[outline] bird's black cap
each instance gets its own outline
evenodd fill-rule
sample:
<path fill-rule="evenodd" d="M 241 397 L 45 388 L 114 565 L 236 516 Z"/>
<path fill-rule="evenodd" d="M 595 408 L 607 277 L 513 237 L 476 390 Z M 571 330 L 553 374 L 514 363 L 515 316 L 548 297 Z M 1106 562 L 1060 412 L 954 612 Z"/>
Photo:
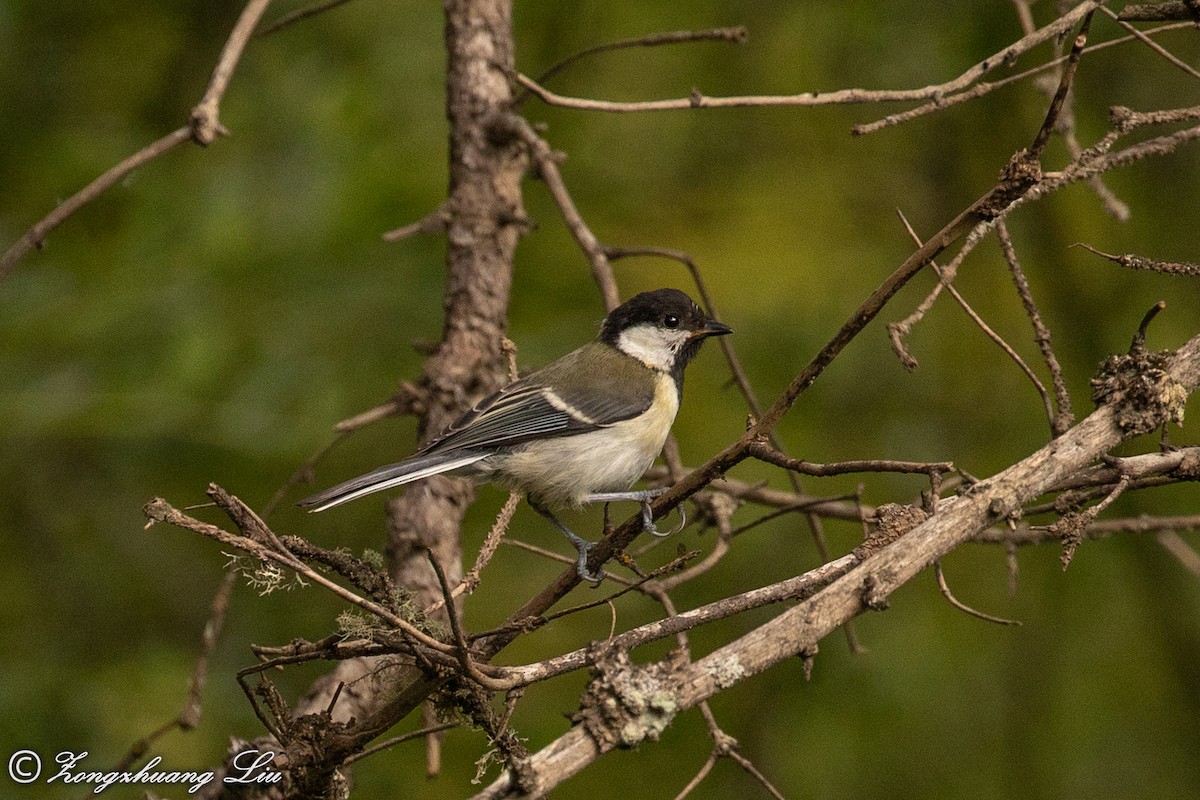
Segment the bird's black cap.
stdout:
<path fill-rule="evenodd" d="M 677 289 L 665 288 L 638 294 L 611 312 L 605 319 L 601 331 L 600 340 L 614 345 L 622 332 L 637 325 L 647 324 L 668 328 L 694 332 L 699 337 L 729 333 L 730 329 L 720 323 L 710 320 L 695 302 L 685 293 Z"/>

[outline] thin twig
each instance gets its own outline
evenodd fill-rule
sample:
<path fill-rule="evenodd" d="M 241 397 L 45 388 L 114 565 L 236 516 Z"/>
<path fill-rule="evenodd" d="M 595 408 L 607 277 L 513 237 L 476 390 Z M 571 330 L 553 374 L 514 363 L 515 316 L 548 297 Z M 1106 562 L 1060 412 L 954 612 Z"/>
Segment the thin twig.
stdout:
<path fill-rule="evenodd" d="M 255 38 L 263 38 L 279 32 L 297 23 L 336 8 L 349 2 L 349 0 L 328 0 L 318 3 L 289 12 L 268 24 L 254 34 Z"/>
<path fill-rule="evenodd" d="M 382 238 L 388 242 L 397 242 L 417 234 L 431 234 L 444 232 L 449 224 L 450 216 L 450 210 L 448 201 L 443 201 L 438 207 L 421 218 L 413 222 L 382 234 Z M 349 0 L 339 0 L 339 2 L 346 2 Z"/>
<path fill-rule="evenodd" d="M 508 687 L 484 674 L 474 664 L 467 639 L 461 627 L 457 610 L 453 606 L 452 592 L 443 569 L 432 549 L 425 546 L 426 556 L 435 574 L 442 592 L 443 602 L 456 646 L 455 653 L 465 676 L 475 681 L 485 688 L 501 691 Z"/>
<path fill-rule="evenodd" d="M 749 456 L 785 469 L 812 476 L 829 476 L 867 472 L 919 474 L 952 472 L 955 468 L 952 462 L 914 462 L 894 460 L 855 460 L 822 464 L 791 458 L 763 440 L 755 440 L 747 450 Z"/>
<path fill-rule="evenodd" d="M 790 95 L 764 95 L 713 97 L 695 91 L 687 98 L 633 102 L 621 102 L 567 97 L 554 93 L 522 74 L 517 74 L 516 81 L 548 104 L 574 109 L 622 113 L 710 108 L 779 106 L 815 106 L 932 100 L 964 89 L 995 69 L 1009 65 L 1030 49 L 1060 36 L 1100 5 L 1100 0 L 1087 0 L 1053 22 L 976 64 L 954 79 L 941 84 L 907 90 L 873 90 L 849 89 L 830 92 L 808 92 Z"/>
<path fill-rule="evenodd" d="M 1103 500 L 1081 512 L 1071 512 L 1065 515 L 1058 521 L 1045 528 L 1048 532 L 1057 536 L 1062 540 L 1063 551 L 1061 557 L 1062 570 L 1066 570 L 1072 561 L 1077 548 L 1082 540 L 1085 529 L 1098 515 L 1112 504 L 1130 485 L 1132 478 L 1125 473 Z"/>
<path fill-rule="evenodd" d="M 715 765 L 717 758 L 715 750 L 710 753 L 708 758 L 697 772 L 674 798 L 674 800 L 685 800 L 694 790 L 707 776 Z"/>
<path fill-rule="evenodd" d="M 744 44 L 748 36 L 747 28 L 741 26 L 734 27 L 699 30 L 687 30 L 658 33 L 599 45 L 583 50 L 560 61 L 543 72 L 537 77 L 536 82 L 543 85 L 568 67 L 585 58 L 618 50 L 642 47 L 649 47 L 707 41 L 727 42 L 737 44 Z M 515 101 L 519 106 L 528 96 L 528 90 L 517 96 Z"/>
<path fill-rule="evenodd" d="M 0 281 L 7 277 L 17 262 L 33 247 L 41 247 L 46 235 L 79 209 L 119 182 L 135 169 L 171 150 L 190 139 L 201 145 L 210 144 L 217 136 L 227 133 L 218 120 L 219 105 L 248 38 L 270 0 L 250 0 L 239 17 L 223 49 L 202 100 L 191 111 L 188 125 L 172 132 L 141 149 L 108 170 L 58 206 L 24 234 L 0 256 Z"/>
<path fill-rule="evenodd" d="M 855 555 L 848 554 L 798 576 L 722 599 L 616 635 L 610 644 L 613 649 L 626 650 L 747 611 L 776 603 L 810 597 L 821 588 L 850 571 L 860 561 Z M 525 666 L 505 668 L 505 675 L 516 685 L 526 685 L 587 666 L 593 654 L 592 648 L 588 647 Z"/>
<path fill-rule="evenodd" d="M 1020 621 L 1003 618 L 985 613 L 972 608 L 958 600 L 951 591 L 946 581 L 940 559 L 936 559 L 934 563 L 934 571 L 941 594 L 951 605 L 969 615 L 985 621 L 1001 625 L 1016 626 L 1022 625 Z"/>
<path fill-rule="evenodd" d="M 732 760 L 736 763 L 762 786 L 771 796 L 777 800 L 787 800 L 784 796 L 755 766 L 750 760 L 743 755 L 735 748 L 730 748 L 723 754 Z"/>
<path fill-rule="evenodd" d="M 460 727 L 460 722 L 448 722 L 427 727 L 405 734 L 394 737 L 366 748 L 359 752 L 350 755 L 341 763 L 348 765 L 399 744 Z"/>
<path fill-rule="evenodd" d="M 1168 51 L 1144 33 L 1123 19 L 1117 13 L 1101 5 L 1100 10 L 1151 49 L 1170 63 L 1194 78 L 1200 78 L 1200 72 Z"/>
<path fill-rule="evenodd" d="M 1054 392 L 1056 410 L 1050 421 L 1052 433 L 1056 437 L 1065 432 L 1074 422 L 1071 400 L 1063 376 L 1062 368 L 1051 345 L 1051 335 L 1038 310 L 1027 279 L 1016 255 L 1005 221 L 1001 218 L 996 227 L 997 236 L 1020 299 L 1033 328 L 1035 340 L 1049 371 Z"/>
<path fill-rule="evenodd" d="M 1061 75 L 1058 89 L 1051 101 L 1050 107 L 1040 128 L 1029 150 L 1034 157 L 1039 157 L 1054 131 L 1071 89 L 1078 64 L 1086 44 L 1094 10 L 1094 8 L 1084 15 Z M 1094 7 L 1103 7 L 1099 3 Z"/>
<path fill-rule="evenodd" d="M 996 332 L 984 320 L 970 305 L 952 284 L 948 282 L 943 272 L 934 261 L 930 261 L 930 267 L 938 276 L 941 283 L 972 321 L 1017 364 L 1033 384 L 1043 403 L 1045 411 L 1053 432 L 1056 415 L 1049 395 L 1045 387 L 1019 354 Z M 913 241 L 919 246 L 922 242 L 901 210 L 896 210 Z M 893 345 L 897 343 L 894 338 Z"/>
<path fill-rule="evenodd" d="M 1056 130 L 1064 143 L 1072 160 L 1077 160 L 1082 152 L 1082 147 L 1078 140 L 1076 123 L 1073 105 L 1073 96 L 1068 96 L 1062 110 Z M 1095 176 L 1089 180 L 1089 184 L 1101 201 L 1107 213 L 1119 221 L 1128 221 L 1131 211 L 1104 182 L 1102 176 Z M 1027 34 L 1036 29 L 1027 1 L 1015 0 L 1014 4 L 1017 8 L 1023 31 Z M 1043 80 L 1035 81 L 1035 85 L 1045 93 L 1048 99 L 1052 98 L 1060 75 L 1052 80 Z M 1056 53 L 1061 50 L 1061 43 L 1055 43 Z M 1069 59 L 1070 55 L 1061 57 L 1065 60 Z M 1081 54 L 1090 48 L 1081 49 Z"/>
<path fill-rule="evenodd" d="M 472 567 L 451 593 L 451 598 L 456 598 L 464 593 L 470 594 L 478 586 L 481 571 L 490 561 L 498 547 L 514 515 L 522 496 L 519 492 L 511 492 L 483 543 Z M 444 607 L 446 600 L 443 598 L 436 601 L 423 611 L 428 616 Z"/>
<path fill-rule="evenodd" d="M 570 232 L 591 263 L 594 277 L 600 289 L 607 310 L 611 311 L 621 303 L 615 279 L 605 249 L 586 223 L 576 207 L 558 168 L 557 159 L 551 147 L 523 118 L 513 117 L 509 120 L 515 127 L 515 132 L 524 142 L 537 167 L 538 174 L 546 185 Z"/>
<path fill-rule="evenodd" d="M 988 94 L 996 90 L 1055 68 L 1065 62 L 1069 56 L 1063 55 L 1043 64 L 1004 78 L 989 82 L 980 82 L 962 91 L 942 97 L 938 97 L 912 109 L 896 113 L 872 122 L 852 126 L 851 133 L 857 136 L 876 132 L 884 128 L 894 126 Z M 1090 53 L 1134 41 L 1135 37 L 1130 35 L 1088 46 L 1083 52 Z M 1191 22 L 1166 24 L 1143 32 L 1147 35 L 1194 27 Z"/>
<path fill-rule="evenodd" d="M 235 68 L 247 44 L 271 0 L 249 0 L 237 20 L 223 49 L 204 95 L 190 113 L 192 136 L 197 143 L 203 146 L 210 144 L 219 136 L 228 133 L 219 121 L 219 106 Z"/>
<path fill-rule="evenodd" d="M 946 265 L 937 269 L 935 274 L 939 279 L 927 295 L 908 316 L 897 322 L 888 323 L 887 330 L 894 351 L 906 369 L 915 370 L 920 364 L 911 354 L 904 341 L 915 325 L 922 321 L 932 307 L 943 290 L 951 286 L 959 267 L 965 258 L 986 232 L 981 226 L 971 230 L 964 245 Z"/>
<path fill-rule="evenodd" d="M 1128 269 L 1137 270 L 1145 270 L 1163 273 L 1193 276 L 1200 275 L 1200 264 L 1185 262 L 1177 262 L 1161 261 L 1132 254 L 1113 255 L 1099 250 L 1085 243 L 1079 242 L 1070 247 L 1080 247 L 1094 254 Z"/>
<path fill-rule="evenodd" d="M 823 506 L 831 500 L 843 502 L 849 499 L 853 495 L 843 495 L 836 498 L 825 499 L 809 498 L 782 505 L 775 510 L 749 522 L 743 524 L 731 531 L 730 538 L 735 538 L 746 532 L 785 515 L 799 512 L 804 513 L 814 513 L 814 507 Z M 863 506 L 856 505 L 849 513 L 840 513 L 836 517 L 850 521 L 860 521 L 866 517 L 860 515 L 872 514 L 873 510 L 869 511 Z"/>
<path fill-rule="evenodd" d="M 249 537 L 230 533 L 220 528 L 185 515 L 160 498 L 156 498 L 145 505 L 144 513 L 153 522 L 162 522 L 198 533 L 243 551 L 262 560 L 271 561 L 294 571 L 313 582 L 321 585 L 341 598 L 383 619 L 416 641 L 438 652 L 452 653 L 452 647 L 431 637 L 388 609 L 351 591 L 320 574 L 278 545 L 279 549 L 273 549 Z M 214 484 L 210 484 L 210 494 L 224 510 L 232 515 L 241 513 L 257 517 L 249 507 Z M 260 522 L 261 532 L 278 541 L 273 532 Z"/>
<path fill-rule="evenodd" d="M 1157 541 L 1174 556 L 1182 565 L 1196 576 L 1200 578 L 1200 555 L 1174 530 L 1163 530 L 1158 533 Z"/>
<path fill-rule="evenodd" d="M 138 151 L 111 168 L 62 203 L 27 231 L 0 256 L 0 281 L 6 277 L 20 259 L 34 247 L 42 247 L 46 235 L 79 209 L 122 180 L 137 168 L 193 138 L 191 126 L 185 126 L 170 133 Z"/>

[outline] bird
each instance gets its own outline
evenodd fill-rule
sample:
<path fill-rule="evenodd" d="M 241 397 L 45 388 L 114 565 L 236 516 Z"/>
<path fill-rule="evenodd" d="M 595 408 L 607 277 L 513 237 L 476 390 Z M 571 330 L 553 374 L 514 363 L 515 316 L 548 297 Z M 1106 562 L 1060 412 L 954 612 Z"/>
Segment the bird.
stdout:
<path fill-rule="evenodd" d="M 601 502 L 628 501 L 641 503 L 644 530 L 657 534 L 648 503 L 666 489 L 631 490 L 662 450 L 681 403 L 684 372 L 706 338 L 732 333 L 731 327 L 708 317 L 686 293 L 670 287 L 636 294 L 605 316 L 597 338 L 525 377 L 514 380 L 477 403 L 407 459 L 381 467 L 299 501 L 310 512 L 322 511 L 364 496 L 443 473 L 480 479 L 523 493 L 531 507 L 563 533 L 579 553 L 576 565 L 579 578 L 596 584 L 604 578 L 603 568 L 595 574 L 588 569 L 588 556 L 595 543 L 576 535 L 550 509 Z"/>

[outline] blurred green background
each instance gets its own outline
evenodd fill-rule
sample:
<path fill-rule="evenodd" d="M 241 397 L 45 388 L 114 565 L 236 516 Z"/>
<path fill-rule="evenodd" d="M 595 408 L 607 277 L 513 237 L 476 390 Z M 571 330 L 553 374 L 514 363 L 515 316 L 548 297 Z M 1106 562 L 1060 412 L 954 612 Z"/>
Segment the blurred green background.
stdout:
<path fill-rule="evenodd" d="M 379 234 L 426 214 L 445 194 L 441 11 L 433 3 L 359 1 L 249 46 L 220 115 L 232 134 L 203 151 L 188 145 L 145 167 L 65 223 L 0 286 L 0 625 L 0 758 L 17 749 L 89 751 L 88 768 L 103 769 L 180 709 L 224 557 L 214 543 L 161 525 L 145 532 L 141 506 L 156 494 L 179 506 L 202 502 L 210 480 L 259 507 L 344 419 L 380 402 L 421 367 L 413 342 L 440 336 L 443 247 L 437 236 L 386 245 Z M 840 634 L 824 641 L 810 683 L 791 662 L 715 698 L 716 718 L 787 797 L 933 798 L 1196 798 L 1200 787 L 1200 583 L 1148 535 L 1085 543 L 1065 575 L 1055 546 L 1021 551 L 1017 594 L 1010 597 L 1003 550 L 967 545 L 945 560 L 947 575 L 961 600 L 1025 624 L 1001 629 L 953 611 L 924 574 L 856 626 L 867 653 L 853 656 Z M 860 139 L 847 131 L 901 106 L 729 110 L 619 116 L 569 112 L 529 102 L 527 113 L 569 157 L 562 170 L 587 221 L 605 243 L 682 248 L 699 262 L 755 388 L 768 402 L 912 248 L 894 209 L 928 236 L 987 189 L 1010 154 L 1031 142 L 1047 103 L 1027 81 L 965 105 Z M 587 46 L 663 30 L 747 24 L 748 45 L 699 44 L 611 54 L 579 63 L 551 84 L 565 94 L 626 100 L 711 94 L 915 87 L 947 80 L 1020 36 L 1011 3 L 977 1 L 937 15 L 908 3 L 518 3 L 517 66 L 530 75 Z M 110 165 L 182 123 L 200 95 L 241 4 L 185 0 L 59 4 L 4 0 L 0 15 L 0 247 Z M 787 449 L 811 461 L 872 457 L 947 460 L 987 476 L 1044 444 L 1048 430 L 1032 386 L 945 296 L 909 339 L 921 369 L 906 373 L 890 351 L 882 323 L 904 317 L 932 285 L 918 278 L 807 392 L 779 428 Z M 1144 311 L 1161 298 L 1169 305 L 1151 329 L 1151 347 L 1175 347 L 1200 329 L 1200 288 L 1195 280 L 1126 272 L 1069 244 L 1178 260 L 1200 261 L 1200 145 L 1136 165 L 1105 178 L 1134 214 L 1121 225 L 1080 185 L 1015 214 L 1009 223 L 1081 416 L 1089 412 L 1088 379 L 1106 353 L 1124 350 Z M 229 737 L 262 732 L 231 675 L 253 661 L 247 645 L 328 635 L 341 606 L 315 587 L 263 597 L 241 584 L 212 663 L 201 728 L 160 742 L 165 767 L 198 768 L 218 761 Z M 541 185 L 528 182 L 526 204 L 537 228 L 519 247 L 510 324 L 523 369 L 542 365 L 590 337 L 604 312 L 588 270 Z M 1079 135 L 1086 146 L 1104 133 L 1109 104 L 1148 110 L 1197 104 L 1198 83 L 1142 46 L 1128 45 L 1085 56 L 1077 77 Z M 611 755 L 554 793 L 556 798 L 675 796 L 711 748 L 698 713 L 683 714 L 658 744 Z M 675 594 L 681 609 L 792 575 L 819 562 L 802 521 L 787 517 L 740 538 L 720 567 Z M 355 766 L 356 798 L 465 796 L 485 739 L 478 731 L 450 732 L 442 777 L 426 780 L 421 745 L 407 744 Z M 677 432 L 685 462 L 698 464 L 742 431 L 746 411 L 714 346 L 692 368 Z M 1001 334 L 1037 363 L 1030 333 L 994 239 L 967 260 L 957 285 Z M 475 630 L 497 623 L 559 569 L 522 551 L 503 547 L 465 613 Z M 272 519 L 277 530 L 356 550 L 383 547 L 382 498 L 312 518 L 286 504 Z M 408 453 L 414 444 L 413 420 L 385 420 L 349 438 L 317 471 L 322 487 Z M 564 731 L 586 677 L 576 674 L 530 690 L 513 721 L 534 751 Z M 536 660 L 608 635 L 607 608 L 555 623 L 504 653 L 503 664 Z M 923 486 L 919 478 L 860 476 L 806 481 L 812 493 L 863 492 L 866 502 L 908 502 Z M 1194 485 L 1126 495 L 1107 514 L 1196 513 Z M 623 295 L 668 284 L 692 290 L 687 273 L 669 261 L 619 263 Z M 723 760 L 692 797 L 764 796 L 747 774 Z M 778 612 L 768 609 L 694 633 L 699 656 Z M 469 559 L 504 497 L 486 488 L 466 521 Z M 564 549 L 556 533 L 523 508 L 512 530 L 535 544 Z M 1200 38 L 1193 29 L 1159 38 L 1188 64 L 1200 62 Z M 656 617 L 647 599 L 626 597 L 617 605 L 622 629 Z M 78 797 L 77 788 L 7 785 L 5 797 Z M 836 555 L 860 541 L 860 527 L 830 522 L 826 533 Z M 311 665 L 276 676 L 292 699 L 320 672 Z M 786 485 L 777 472 L 743 464 L 732 477 Z M 691 528 L 680 541 L 707 550 L 713 539 Z M 1093 41 L 1119 35 L 1111 21 L 1096 19 Z M 1045 167 L 1061 167 L 1066 150 L 1053 142 Z M 1190 424 L 1174 441 L 1196 442 L 1195 401 Z M 1045 60 L 1046 46 L 1018 62 L 1022 69 Z M 634 653 L 643 660 L 665 654 L 663 643 Z M 579 519 L 594 534 L 599 511 Z M 117 786 L 106 797 L 141 796 Z"/>

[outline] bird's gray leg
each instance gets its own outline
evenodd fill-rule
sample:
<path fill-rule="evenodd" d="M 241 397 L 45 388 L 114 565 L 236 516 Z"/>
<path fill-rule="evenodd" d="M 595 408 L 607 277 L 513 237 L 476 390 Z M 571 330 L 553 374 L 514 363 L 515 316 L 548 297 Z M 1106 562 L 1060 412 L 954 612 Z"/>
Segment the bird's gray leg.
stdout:
<path fill-rule="evenodd" d="M 642 509 L 642 516 L 643 530 L 655 536 L 664 537 L 680 531 L 686 524 L 686 514 L 682 505 L 677 507 L 681 517 L 681 523 L 679 527 L 671 531 L 661 532 L 655 526 L 651 512 L 650 501 L 666 492 L 669 487 L 660 487 L 651 489 L 622 492 L 600 493 L 588 495 L 583 499 L 584 503 L 601 502 L 625 501 L 640 502 Z"/>
<path fill-rule="evenodd" d="M 588 569 L 587 563 L 590 552 L 596 543 L 582 538 L 569 529 L 548 510 L 533 498 L 528 496 L 529 505 L 562 532 L 578 552 L 577 573 L 581 579 L 593 583 L 600 583 L 606 575 L 602 567 L 595 573 L 591 573 Z"/>

